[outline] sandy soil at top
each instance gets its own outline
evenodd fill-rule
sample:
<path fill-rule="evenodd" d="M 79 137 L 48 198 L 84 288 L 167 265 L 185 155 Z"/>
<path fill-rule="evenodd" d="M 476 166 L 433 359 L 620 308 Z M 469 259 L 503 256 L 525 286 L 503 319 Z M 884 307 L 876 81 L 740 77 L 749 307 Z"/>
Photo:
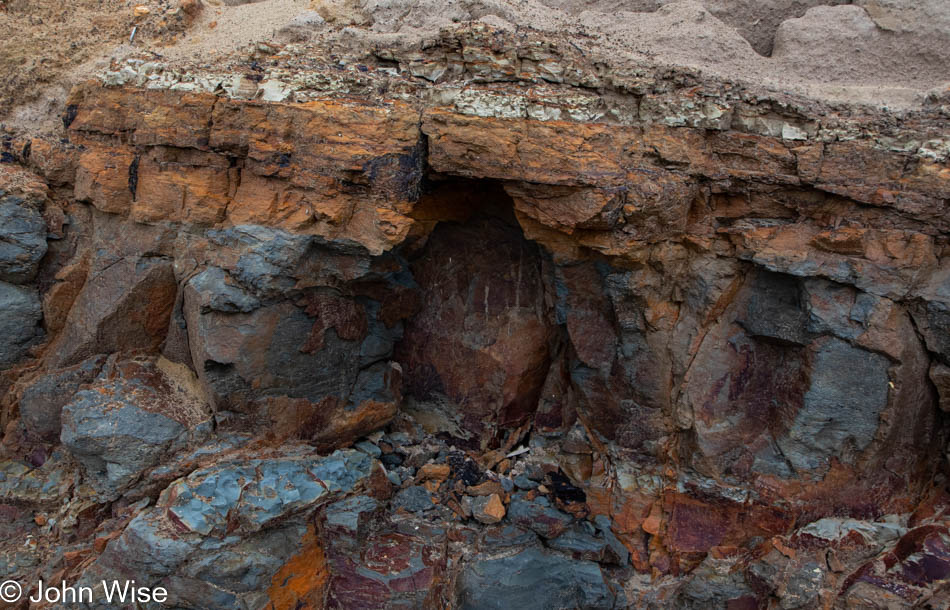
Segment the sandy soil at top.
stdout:
<path fill-rule="evenodd" d="M 228 6 L 219 0 L 206 0 L 207 5 L 190 29 L 180 37 L 176 44 L 162 50 L 162 55 L 169 60 L 212 59 L 218 55 L 225 55 L 245 45 L 261 40 L 274 40 L 278 37 L 279 31 L 296 17 L 309 9 L 310 0 L 268 0 L 260 2 Z"/>
<path fill-rule="evenodd" d="M 950 91 L 950 0 L 923 0 L 833 0 L 266 0 L 247 3 L 242 0 L 207 0 L 193 19 L 182 12 L 180 4 L 191 0 L 0 0 L 0 31 L 12 32 L 0 45 L 0 118 L 9 128 L 54 131 L 66 90 L 126 52 L 146 50 L 167 61 L 211 63 L 254 41 L 344 39 L 365 46 L 380 38 L 420 40 L 453 23 L 480 20 L 502 28 L 531 28 L 571 35 L 579 48 L 607 55 L 616 66 L 647 64 L 686 66 L 709 74 L 818 98 L 896 108 L 918 107 L 929 98 L 945 99 Z M 149 8 L 149 15 L 135 19 L 132 8 L 141 3 Z M 139 28 L 133 46 L 127 43 L 132 27 Z"/>

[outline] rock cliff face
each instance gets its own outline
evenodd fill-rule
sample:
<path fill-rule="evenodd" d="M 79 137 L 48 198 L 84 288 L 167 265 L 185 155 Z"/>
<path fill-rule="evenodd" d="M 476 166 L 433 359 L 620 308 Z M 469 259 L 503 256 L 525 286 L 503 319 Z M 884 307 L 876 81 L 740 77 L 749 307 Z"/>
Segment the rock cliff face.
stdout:
<path fill-rule="evenodd" d="M 181 69 L 134 57 L 71 92 L 61 140 L 7 138 L 0 172 L 0 359 L 6 458 L 0 465 L 5 577 L 89 583 L 121 577 L 170 590 L 170 608 L 356 608 L 885 607 L 950 604 L 950 502 L 944 474 L 950 387 L 950 109 L 938 105 L 897 113 L 775 95 L 680 70 L 614 71 L 563 41 L 475 24 L 451 28 L 418 46 L 382 45 L 358 55 L 302 46 L 262 46 L 220 71 Z"/>

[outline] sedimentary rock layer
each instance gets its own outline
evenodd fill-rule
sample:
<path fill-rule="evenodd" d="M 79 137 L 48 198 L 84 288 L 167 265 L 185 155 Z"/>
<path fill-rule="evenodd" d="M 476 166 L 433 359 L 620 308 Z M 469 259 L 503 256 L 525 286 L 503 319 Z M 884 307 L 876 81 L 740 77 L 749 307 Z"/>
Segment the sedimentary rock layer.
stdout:
<path fill-rule="evenodd" d="M 501 607 L 515 599 L 527 607 L 728 606 L 825 607 L 943 600 L 950 563 L 942 457 L 950 399 L 950 173 L 946 108 L 894 114 L 771 96 L 674 70 L 612 75 L 567 46 L 475 26 L 447 30 L 429 44 L 334 59 L 266 47 L 230 74 L 179 72 L 153 62 L 131 61 L 70 94 L 63 141 L 11 139 L 0 183 L 0 294 L 0 345 L 8 451 L 0 492 L 14 522 L 33 519 L 43 545 L 73 554 L 20 568 L 95 581 L 121 574 L 174 590 L 180 607 Z"/>

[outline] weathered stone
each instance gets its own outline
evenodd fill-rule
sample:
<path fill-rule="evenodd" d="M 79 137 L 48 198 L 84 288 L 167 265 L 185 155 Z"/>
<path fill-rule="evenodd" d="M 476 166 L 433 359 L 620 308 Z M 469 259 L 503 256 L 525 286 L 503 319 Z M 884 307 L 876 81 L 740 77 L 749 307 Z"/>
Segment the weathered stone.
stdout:
<path fill-rule="evenodd" d="M 158 465 L 163 456 L 202 438 L 210 432 L 209 414 L 203 401 L 194 394 L 193 381 L 186 378 L 175 378 L 169 366 L 147 360 L 128 360 L 108 363 L 94 383 L 87 389 L 79 390 L 62 409 L 62 443 L 83 466 L 86 481 L 103 496 L 114 497 L 129 487 L 149 468 Z"/>
<path fill-rule="evenodd" d="M 439 298 L 426 300 L 421 311 L 411 319 L 396 356 L 408 380 L 407 392 L 416 400 L 432 404 L 424 410 L 446 410 L 460 422 L 460 434 L 484 445 L 504 429 L 522 424 L 533 411 L 550 362 L 549 344 L 555 331 L 543 297 L 545 272 L 537 247 L 524 241 L 517 228 L 507 226 L 500 219 L 486 218 L 465 226 L 439 226 L 429 239 L 425 251 L 411 267 L 422 294 L 435 290 Z M 484 247 L 486 240 L 493 245 L 489 250 Z"/>
<path fill-rule="evenodd" d="M 211 266 L 190 278 L 183 289 L 182 324 L 187 330 L 190 357 L 216 409 L 240 412 L 250 421 L 270 421 L 272 433 L 281 438 L 304 438 L 324 447 L 345 445 L 386 424 L 393 417 L 401 394 L 401 372 L 398 365 L 387 360 L 402 329 L 399 319 L 389 320 L 383 313 L 385 306 L 373 298 L 388 299 L 385 281 L 367 297 L 328 287 L 312 288 L 291 302 L 283 294 L 301 282 L 337 283 L 358 278 L 369 272 L 361 255 L 355 250 L 356 262 L 343 261 L 345 250 L 315 248 L 312 239 L 261 227 L 242 227 L 208 233 L 212 244 L 219 245 L 208 253 L 226 267 Z"/>
<path fill-rule="evenodd" d="M 69 312 L 63 330 L 52 343 L 48 357 L 50 366 L 57 368 L 77 363 L 95 354 L 138 349 L 156 351 L 165 337 L 177 290 L 172 260 L 167 254 L 171 248 L 168 228 L 145 226 L 127 222 L 115 216 L 98 214 L 94 218 L 95 229 L 92 238 L 95 247 L 87 277 Z"/>
<path fill-rule="evenodd" d="M 154 586 L 165 586 L 177 605 L 217 608 L 239 605 L 264 606 L 270 601 L 290 600 L 291 604 L 322 599 L 328 575 L 324 570 L 324 553 L 311 528 L 300 518 L 321 504 L 365 488 L 374 464 L 370 458 L 356 451 L 338 452 L 326 457 L 315 456 L 304 447 L 286 446 L 253 458 L 238 455 L 195 471 L 163 492 L 156 507 L 140 512 L 85 573 L 85 584 L 98 586 L 100 579 L 128 578 Z"/>
<path fill-rule="evenodd" d="M 729 565 L 709 558 L 692 572 L 691 577 L 680 592 L 675 606 L 679 607 L 693 609 L 716 607 L 740 608 L 747 607 L 757 607 L 758 602 L 756 594 L 746 582 L 741 573 L 737 573 L 721 568 L 719 564 Z"/>
<path fill-rule="evenodd" d="M 430 494 L 426 488 L 422 486 L 410 486 L 398 492 L 393 499 L 393 507 L 396 509 L 403 509 L 410 512 L 421 512 L 434 507 Z"/>
<path fill-rule="evenodd" d="M 42 318 L 42 309 L 36 289 L 0 282 L 0 368 L 7 368 L 21 359 L 27 354 L 27 350 L 42 339 L 43 333 L 39 325 Z"/>
<path fill-rule="evenodd" d="M 486 609 L 518 607 L 535 609 L 552 608 L 613 608 L 618 601 L 616 594 L 607 586 L 600 568 L 596 563 L 571 559 L 532 547 L 514 554 L 497 558 L 477 558 L 465 567 L 457 583 L 456 591 L 459 607 L 466 609 Z"/>
<path fill-rule="evenodd" d="M 36 276 L 40 262 L 47 250 L 47 226 L 35 201 L 28 201 L 24 198 L 5 191 L 0 183 L 0 281 L 15 283 L 24 283 L 30 281 Z"/>
<path fill-rule="evenodd" d="M 941 355 L 945 361 L 950 361 L 950 302 L 934 300 L 918 306 L 914 308 L 915 319 L 926 342 L 928 349 Z M 950 301 L 950 294 L 943 296 Z"/>
<path fill-rule="evenodd" d="M 430 17 L 435 1 L 369 8 L 333 1 L 337 20 L 373 25 L 374 31 L 320 29 L 312 43 L 253 45 L 209 68 L 142 55 L 116 59 L 104 75 L 75 89 L 64 108 L 62 141 L 14 137 L 0 140 L 0 175 L 22 162 L 42 173 L 16 182 L 17 207 L 41 211 L 46 230 L 29 214 L 29 240 L 14 235 L 15 283 L 36 282 L 11 294 L 28 304 L 0 313 L 1 360 L 2 423 L 19 413 L 26 436 L 8 433 L 2 445 L 19 458 L 0 467 L 3 534 L 23 525 L 28 545 L 0 544 L 0 573 L 19 582 L 125 577 L 170 588 L 173 607 L 777 607 L 945 605 L 947 500 L 940 482 L 948 389 L 950 178 L 944 93 L 938 86 L 901 109 L 823 101 L 670 66 L 618 64 L 591 38 L 514 27 L 520 8 L 481 2 L 445 13 L 462 21 L 420 41 L 415 33 L 380 39 L 377 30 Z M 190 448 L 191 432 L 161 401 L 169 394 L 123 369 L 133 351 L 158 352 L 170 359 L 154 377 L 189 379 L 214 408 L 215 440 Z M 642 16 L 671 37 L 708 29 L 699 49 L 729 29 L 714 18 L 731 12 L 708 0 L 709 11 L 688 1 Z M 857 43 L 907 38 L 897 1 L 863 1 L 830 14 L 860 16 Z M 767 14 L 772 29 L 808 2 L 742 3 L 751 19 Z M 80 361 L 101 353 L 119 353 L 89 388 Z M 583 30 L 604 18 L 600 0 L 569 12 Z M 604 40 L 623 40 L 638 17 L 621 11 Z M 63 439 L 79 460 L 48 444 L 66 400 Z M 724 55 L 756 60 L 733 31 Z M 50 345 L 40 346 L 35 295 L 42 299 Z M 317 454 L 367 438 L 355 451 L 319 459 Z M 938 17 L 935 0 L 907 10 Z M 824 9 L 782 28 L 797 32 Z M 660 3 L 642 0 L 625 8 L 654 10 Z M 542 0 L 556 14 L 570 3 Z M 777 55 L 796 56 L 784 38 Z"/>
<path fill-rule="evenodd" d="M 198 293 L 200 310 L 203 314 L 212 311 L 227 313 L 248 313 L 260 307 L 261 303 L 259 299 L 250 294 L 234 282 L 229 282 L 229 275 L 223 270 L 216 267 L 210 267 L 189 280 L 189 286 Z"/>
<path fill-rule="evenodd" d="M 530 501 L 522 494 L 516 494 L 511 500 L 508 510 L 508 518 L 514 523 L 520 526 L 531 530 L 545 538 L 553 538 L 558 536 L 567 529 L 573 520 L 571 516 L 551 506 L 550 502 L 545 496 L 539 496 Z"/>
<path fill-rule="evenodd" d="M 199 225 L 212 225 L 224 219 L 226 209 L 230 201 L 231 181 L 238 178 L 237 170 L 230 170 L 226 157 L 183 150 L 153 148 L 153 153 L 144 157 L 136 157 L 129 180 L 129 187 L 133 196 L 128 217 L 139 222 L 169 221 Z"/>
<path fill-rule="evenodd" d="M 366 539 L 360 552 L 352 555 L 337 555 L 330 551 L 332 570 L 327 602 L 329 607 L 349 608 L 364 607 L 398 608 L 403 607 L 434 607 L 439 604 L 446 558 L 441 546 L 429 544 L 421 537 L 397 532 L 383 532 L 372 535 Z"/>
<path fill-rule="evenodd" d="M 706 335 L 688 372 L 683 398 L 691 405 L 696 441 L 705 467 L 746 477 L 755 473 L 782 477 L 815 476 L 835 461 L 857 465 L 863 457 L 877 463 L 911 458 L 919 446 L 931 443 L 932 397 L 922 381 L 927 369 L 927 359 L 912 329 L 909 316 L 890 301 L 820 281 L 809 282 L 805 291 L 793 278 L 755 275 L 737 296 L 733 306 L 725 312 L 722 323 Z M 895 426 L 889 412 L 914 413 L 915 427 Z M 869 488 L 880 473 L 873 467 L 865 467 Z M 889 445 L 872 442 L 885 436 Z"/>
<path fill-rule="evenodd" d="M 89 202 L 103 212 L 127 215 L 134 197 L 134 168 L 137 169 L 137 161 L 132 151 L 125 148 L 113 149 L 94 147 L 80 155 L 78 167 L 76 171 L 75 196 L 77 200 Z"/>
<path fill-rule="evenodd" d="M 380 513 L 381 505 L 377 500 L 369 496 L 355 496 L 334 503 L 327 506 L 324 512 L 325 518 L 325 526 L 335 548 L 352 553 L 358 553 L 367 535 L 370 523 L 375 514 Z"/>
<path fill-rule="evenodd" d="M 595 537 L 593 527 L 587 524 L 573 526 L 557 537 L 549 541 L 548 546 L 552 549 L 571 556 L 577 559 L 598 562 L 604 561 L 608 548 L 604 539 Z"/>
<path fill-rule="evenodd" d="M 69 459 L 65 452 L 60 449 L 55 452 L 39 467 L 33 468 L 18 460 L 0 460 L 0 500 L 6 503 L 39 506 L 58 506 L 66 501 L 77 482 L 76 463 Z"/>
<path fill-rule="evenodd" d="M 930 378 L 937 390 L 939 398 L 939 407 L 945 412 L 950 412 L 950 367 L 939 363 L 934 363 L 930 369 Z"/>
<path fill-rule="evenodd" d="M 796 471 L 813 471 L 833 456 L 845 456 L 844 451 L 851 448 L 859 452 L 867 448 L 877 431 L 880 414 L 887 403 L 887 362 L 883 357 L 856 349 L 837 339 L 832 339 L 817 348 L 812 365 L 811 383 L 803 398 L 803 406 L 791 424 L 786 436 L 777 441 L 783 454 Z"/>
<path fill-rule="evenodd" d="M 880 606 L 884 601 L 897 605 L 913 603 L 936 582 L 944 582 L 950 575 L 950 535 L 945 525 L 932 524 L 914 528 L 904 534 L 892 550 L 886 552 L 877 560 L 866 563 L 847 577 L 840 591 L 847 602 L 855 605 Z"/>
<path fill-rule="evenodd" d="M 505 508 L 498 494 L 490 494 L 492 495 L 478 497 L 474 498 L 472 504 L 472 515 L 475 520 L 481 523 L 488 524 L 492 524 L 500 522 L 505 517 Z"/>
<path fill-rule="evenodd" d="M 176 483 L 166 493 L 169 513 L 189 531 L 222 538 L 236 529 L 247 532 L 259 531 L 286 514 L 296 512 L 313 505 L 329 494 L 346 493 L 369 474 L 372 462 L 370 458 L 361 453 L 349 451 L 335 454 L 323 459 L 263 459 L 244 462 L 228 462 L 195 472 Z"/>
<path fill-rule="evenodd" d="M 663 410 L 670 401 L 670 369 L 659 355 L 658 337 L 650 336 L 640 321 L 642 316 L 624 284 L 628 279 L 624 274 L 603 266 L 588 263 L 558 267 L 558 313 L 564 321 L 577 356 L 570 362 L 572 389 L 576 392 L 578 416 L 604 437 L 647 456 L 655 453 L 657 440 L 663 436 L 670 424 L 663 419 Z"/>
<path fill-rule="evenodd" d="M 21 423 L 30 434 L 41 440 L 50 441 L 58 439 L 61 431 L 61 413 L 63 408 L 73 397 L 82 385 L 92 382 L 99 373 L 106 361 L 106 356 L 100 355 L 89 359 L 75 366 L 45 374 L 26 388 L 20 397 L 19 408 Z"/>

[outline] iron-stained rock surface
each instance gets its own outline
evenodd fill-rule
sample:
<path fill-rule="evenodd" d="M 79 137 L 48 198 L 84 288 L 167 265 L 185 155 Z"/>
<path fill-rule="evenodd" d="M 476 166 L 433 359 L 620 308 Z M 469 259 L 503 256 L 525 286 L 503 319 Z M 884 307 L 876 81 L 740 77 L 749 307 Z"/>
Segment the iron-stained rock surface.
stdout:
<path fill-rule="evenodd" d="M 422 39 L 377 36 L 367 45 L 359 26 L 323 45 L 305 40 L 300 28 L 422 19 L 419 4 L 400 17 L 332 1 L 295 29 L 296 43 L 256 45 L 215 63 L 176 62 L 145 54 L 125 56 L 71 92 L 57 139 L 3 136 L 0 175 L 0 574 L 21 582 L 95 583 L 115 577 L 167 588 L 170 608 L 821 608 L 946 606 L 950 567 L 950 497 L 946 491 L 950 363 L 950 122 L 945 92 L 935 91 L 912 109 L 836 104 L 647 62 L 627 70 L 564 35 L 505 27 L 502 17 L 448 26 Z M 909 43 L 891 1 L 822 7 L 770 2 L 755 14 L 774 20 L 775 43 L 744 33 L 788 62 L 804 61 L 817 34 L 845 21 L 856 24 L 855 53 Z M 702 21 L 721 34 L 731 12 L 715 3 L 669 3 L 650 18 L 678 36 Z M 728 49 L 755 54 L 736 32 Z"/>

